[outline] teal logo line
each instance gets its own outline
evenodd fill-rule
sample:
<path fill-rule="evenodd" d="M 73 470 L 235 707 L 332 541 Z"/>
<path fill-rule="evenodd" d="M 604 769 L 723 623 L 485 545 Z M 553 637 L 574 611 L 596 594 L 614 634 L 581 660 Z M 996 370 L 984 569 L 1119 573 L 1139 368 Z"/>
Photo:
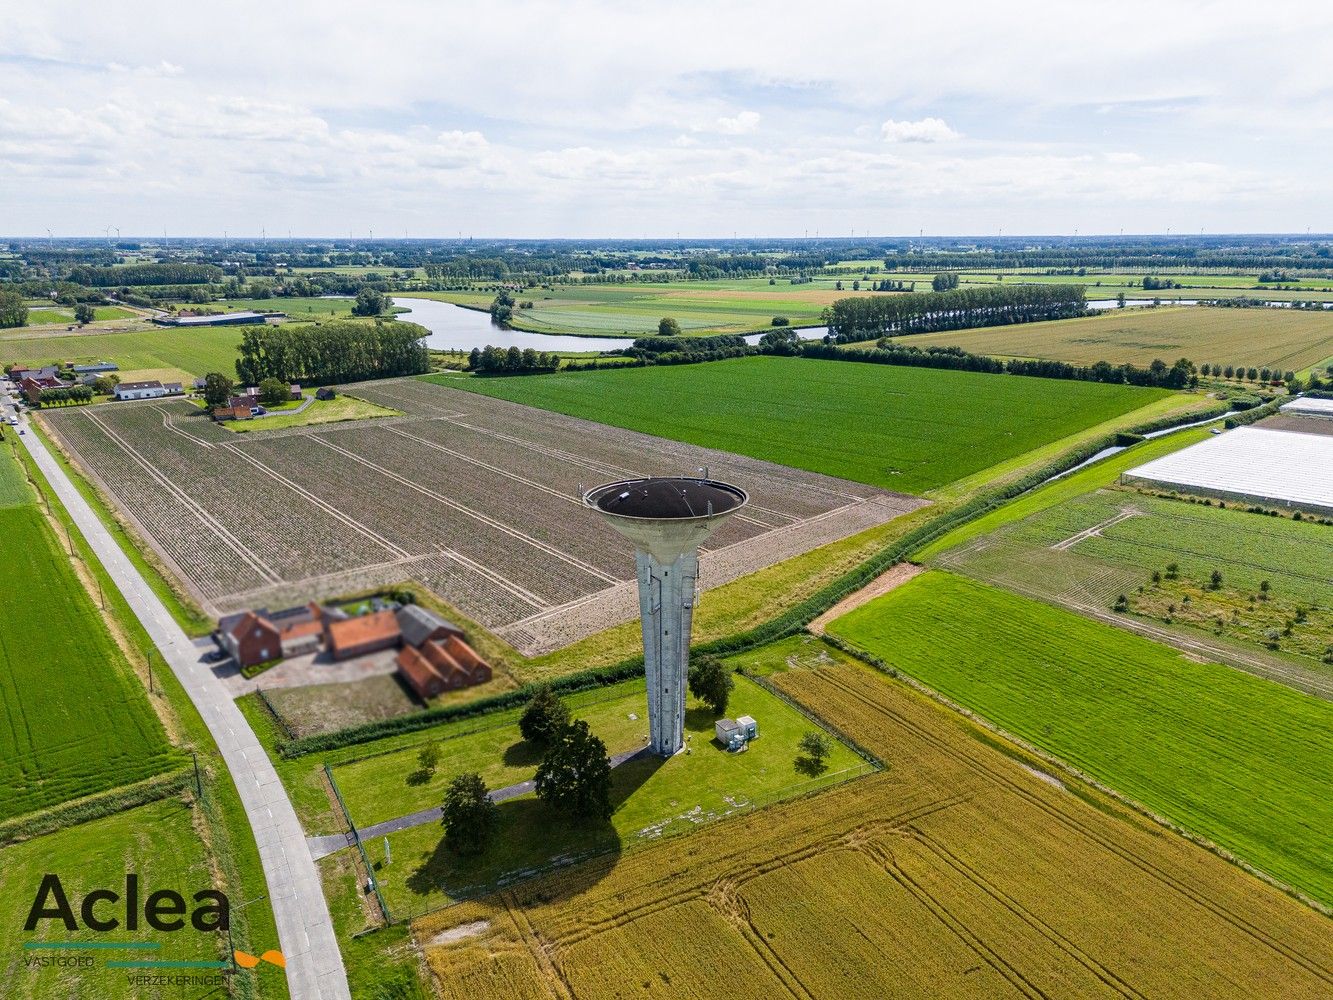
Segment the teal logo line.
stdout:
<path fill-rule="evenodd" d="M 125 952 L 150 951 L 161 946 L 160 941 L 24 941 L 23 947 L 31 951 L 108 951 Z"/>
<path fill-rule="evenodd" d="M 127 960 L 110 960 L 105 963 L 105 967 L 109 969 L 183 969 L 187 968 L 202 969 L 232 969 L 231 963 L 223 961 L 184 961 L 162 960 L 140 961 L 125 959 Z"/>

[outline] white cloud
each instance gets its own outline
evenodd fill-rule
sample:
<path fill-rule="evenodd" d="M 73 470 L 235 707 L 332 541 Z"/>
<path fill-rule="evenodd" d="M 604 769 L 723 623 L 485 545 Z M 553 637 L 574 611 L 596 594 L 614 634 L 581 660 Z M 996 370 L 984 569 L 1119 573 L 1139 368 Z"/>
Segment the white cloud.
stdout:
<path fill-rule="evenodd" d="M 902 121 L 891 119 L 885 121 L 881 127 L 881 135 L 888 142 L 929 143 L 945 142 L 960 138 L 960 134 L 946 124 L 941 118 L 927 117 L 916 121 Z"/>
<path fill-rule="evenodd" d="M 717 118 L 709 130 L 726 135 L 741 135 L 755 132 L 758 128 L 762 116 L 754 111 L 744 110 L 731 117 L 722 116 Z"/>
<path fill-rule="evenodd" d="M 132 19 L 117 6 L 51 0 L 0 6 L 0 213 L 11 233 L 101 231 L 113 209 L 124 232 L 239 231 L 262 215 L 270 229 L 319 234 L 369 230 L 510 235 L 635 235 L 686 232 L 935 232 L 1136 230 L 1333 228 L 1333 193 L 1324 180 L 1333 108 L 1325 67 L 1333 64 L 1333 5 L 1295 1 L 1282 19 L 1252 5 L 1169 5 L 1130 0 L 1100 13 L 1097 34 L 1070 35 L 1057 0 L 1030 0 L 1020 27 L 1009 10 L 971 2 L 945 22 L 927 8 L 868 7 L 849 36 L 845 20 L 813 17 L 793 0 L 678 1 L 670 10 L 599 0 L 544 5 L 525 0 L 456 0 L 447 19 L 426 5 L 384 0 L 374 21 L 329 18 L 310 0 L 276 4 L 237 0 L 223 20 L 188 5 L 147 0 Z M 494 38 L 514 22 L 526 30 L 504 34 L 511 73 L 494 73 Z M 209 45 L 184 46 L 180 39 L 207 36 Z"/>

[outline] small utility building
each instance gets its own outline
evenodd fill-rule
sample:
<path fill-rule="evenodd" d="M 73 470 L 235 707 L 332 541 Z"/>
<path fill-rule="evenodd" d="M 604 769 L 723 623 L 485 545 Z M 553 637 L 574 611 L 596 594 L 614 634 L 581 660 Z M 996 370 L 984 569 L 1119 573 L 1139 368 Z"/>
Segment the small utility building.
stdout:
<path fill-rule="evenodd" d="M 757 722 L 750 716 L 740 716 L 736 719 L 720 719 L 715 724 L 715 738 L 730 752 L 737 752 L 745 749 L 749 742 L 757 738 L 758 734 Z"/>

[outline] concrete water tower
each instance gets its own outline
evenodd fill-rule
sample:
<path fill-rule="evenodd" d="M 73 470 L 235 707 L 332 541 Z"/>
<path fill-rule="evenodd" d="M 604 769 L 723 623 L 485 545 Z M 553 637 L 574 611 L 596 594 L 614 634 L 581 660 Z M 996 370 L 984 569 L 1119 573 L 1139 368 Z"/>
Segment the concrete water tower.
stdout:
<path fill-rule="evenodd" d="M 698 548 L 714 531 L 748 502 L 748 494 L 740 487 L 708 479 L 705 472 L 704 478 L 662 477 L 619 481 L 598 486 L 584 494 L 583 503 L 601 514 L 611 526 L 635 545 L 647 685 L 651 749 L 657 754 L 668 758 L 682 749 L 692 613 L 695 602 L 698 571 Z"/>

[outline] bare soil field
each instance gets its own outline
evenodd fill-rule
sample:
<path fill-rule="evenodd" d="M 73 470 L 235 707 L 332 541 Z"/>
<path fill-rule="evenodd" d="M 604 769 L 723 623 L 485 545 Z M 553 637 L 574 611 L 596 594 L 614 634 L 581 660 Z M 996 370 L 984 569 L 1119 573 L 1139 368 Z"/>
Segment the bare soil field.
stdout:
<path fill-rule="evenodd" d="M 650 474 L 690 475 L 702 467 L 749 490 L 752 504 L 710 539 L 701 562 L 702 587 L 713 587 L 923 506 L 916 498 L 763 461 L 628 431 L 416 380 L 391 380 L 352 387 L 357 396 L 403 412 L 406 416 L 232 435 L 185 401 L 159 401 L 64 409 L 43 415 L 61 445 L 132 521 L 211 615 L 257 606 L 275 607 L 411 579 L 530 656 L 555 649 L 637 615 L 629 546 L 582 508 L 579 487 Z"/>
<path fill-rule="evenodd" d="M 1333 931 L 1324 917 L 1210 853 L 1074 781 L 1067 787 L 1017 750 L 913 692 L 836 655 L 837 665 L 790 671 L 775 678 L 781 688 L 848 732 L 888 763 L 886 772 L 694 832 L 685 844 L 668 844 L 591 862 L 432 914 L 412 925 L 440 996 L 449 998 L 762 996 L 767 997 L 1318 997 L 1333 991 Z"/>

